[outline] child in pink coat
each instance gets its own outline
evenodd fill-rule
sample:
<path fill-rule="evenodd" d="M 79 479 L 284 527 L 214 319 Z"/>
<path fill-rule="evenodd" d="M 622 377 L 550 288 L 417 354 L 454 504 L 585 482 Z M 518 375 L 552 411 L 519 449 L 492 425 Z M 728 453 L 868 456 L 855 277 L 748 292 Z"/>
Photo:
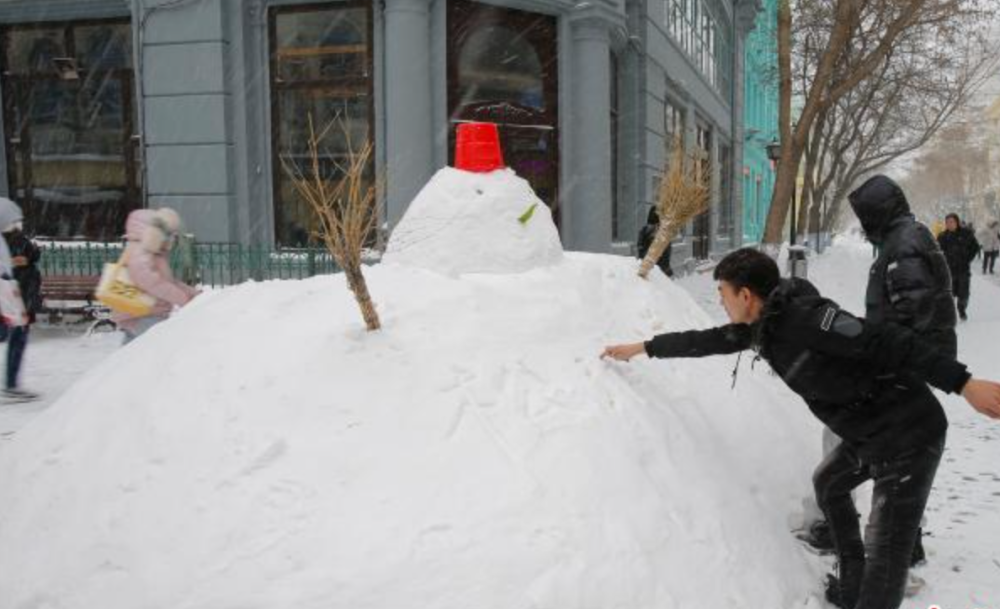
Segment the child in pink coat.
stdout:
<path fill-rule="evenodd" d="M 170 253 L 181 227 L 180 218 L 174 210 L 165 207 L 157 210 L 136 210 L 129 214 L 126 224 L 126 266 L 131 280 L 142 291 L 156 299 L 152 314 L 138 318 L 117 311 L 112 318 L 125 335 L 125 345 L 130 342 L 153 326 L 169 317 L 173 307 L 185 305 L 200 292 L 174 278 L 169 265 Z"/>

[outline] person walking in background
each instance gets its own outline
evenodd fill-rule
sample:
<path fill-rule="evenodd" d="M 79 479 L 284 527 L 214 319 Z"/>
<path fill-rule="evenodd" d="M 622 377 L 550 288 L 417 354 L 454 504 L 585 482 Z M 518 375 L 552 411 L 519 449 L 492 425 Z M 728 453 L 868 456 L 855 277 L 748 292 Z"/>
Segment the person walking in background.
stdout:
<path fill-rule="evenodd" d="M 968 303 L 970 298 L 971 264 L 980 249 L 978 241 L 972 231 L 962 225 L 958 214 L 951 213 L 946 216 L 946 228 L 937 239 L 946 258 L 952 278 L 952 292 L 957 301 L 957 307 L 960 319 L 964 321 L 968 319 L 967 312 Z"/>
<path fill-rule="evenodd" d="M 175 211 L 169 208 L 163 208 L 156 210 L 136 210 L 129 214 L 126 224 L 127 243 L 123 256 L 131 281 L 141 290 L 157 300 L 152 312 L 147 316 L 135 317 L 117 311 L 112 318 L 125 335 L 124 343 L 127 344 L 158 323 L 168 318 L 173 308 L 184 306 L 200 292 L 174 278 L 169 264 L 170 254 L 181 229 L 181 219 Z"/>
<path fill-rule="evenodd" d="M 8 342 L 4 389 L 1 394 L 7 402 L 31 401 L 39 398 L 38 394 L 19 387 L 20 373 L 28 341 L 31 323 L 35 321 L 36 315 L 41 306 L 41 276 L 36 265 L 40 257 L 40 251 L 22 232 L 23 215 L 19 205 L 3 197 L 0 201 L 0 232 L 4 233 L 0 244 L 0 275 L 6 280 L 16 280 L 27 315 L 24 325 L 12 325 L 0 324 L 0 335 Z"/>
<path fill-rule="evenodd" d="M 38 394 L 20 388 L 19 383 L 20 372 L 29 337 L 30 328 L 35 322 L 42 305 L 41 289 L 42 277 L 37 265 L 41 256 L 41 250 L 24 234 L 21 221 L 2 233 L 11 255 L 13 276 L 18 284 L 28 317 L 26 325 L 10 328 L 8 335 L 8 347 L 4 397 L 24 400 L 38 399 Z"/>
<path fill-rule="evenodd" d="M 983 262 L 982 270 L 983 274 L 994 274 L 994 269 L 996 261 L 1000 252 L 1000 223 L 996 220 L 992 220 L 987 223 L 985 227 L 979 231 L 978 240 L 982 248 Z"/>
<path fill-rule="evenodd" d="M 644 259 L 652 243 L 659 228 L 660 221 L 656 206 L 650 208 L 647 218 L 647 222 L 640 230 L 637 240 L 637 255 L 640 260 Z M 674 275 L 670 263 L 672 244 L 668 244 L 666 248 L 657 263 L 657 265 L 667 277 L 672 277 Z"/>

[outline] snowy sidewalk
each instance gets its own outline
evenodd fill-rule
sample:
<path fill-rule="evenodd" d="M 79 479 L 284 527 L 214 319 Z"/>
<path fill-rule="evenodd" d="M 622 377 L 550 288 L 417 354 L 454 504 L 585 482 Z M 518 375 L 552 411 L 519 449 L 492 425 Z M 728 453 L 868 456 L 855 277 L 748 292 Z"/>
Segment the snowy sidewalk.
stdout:
<path fill-rule="evenodd" d="M 122 339 L 120 333 L 101 332 L 90 336 L 85 335 L 86 326 L 73 325 L 55 326 L 36 325 L 32 329 L 22 371 L 21 385 L 42 395 L 41 399 L 35 402 L 18 404 L 0 404 L 0 451 L 8 440 L 34 417 L 52 404 L 82 375 L 119 347 Z M 0 344 L 0 360 L 6 361 L 6 344 Z"/>

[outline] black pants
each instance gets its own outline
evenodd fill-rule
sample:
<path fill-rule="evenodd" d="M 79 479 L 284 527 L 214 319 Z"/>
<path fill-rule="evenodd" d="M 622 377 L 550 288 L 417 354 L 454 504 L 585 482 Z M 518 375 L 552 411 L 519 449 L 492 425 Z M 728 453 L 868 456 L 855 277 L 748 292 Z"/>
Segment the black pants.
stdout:
<path fill-rule="evenodd" d="M 853 449 L 844 442 L 827 456 L 814 475 L 816 497 L 829 523 L 840 565 L 841 593 L 847 607 L 855 609 L 898 609 L 903 599 L 911 556 L 922 517 L 944 446 L 944 439 L 934 445 L 907 452 L 887 461 L 869 464 L 861 463 Z M 851 491 L 868 480 L 874 480 L 871 515 L 862 541 L 858 515 L 851 497 Z"/>
<path fill-rule="evenodd" d="M 7 356 L 5 386 L 6 389 L 14 389 L 18 387 L 18 380 L 21 367 L 28 340 L 29 332 L 29 326 L 10 327 L 7 332 L 8 347 Z"/>
<path fill-rule="evenodd" d="M 984 251 L 982 255 L 983 257 L 983 274 L 989 273 L 993 275 L 995 263 L 1000 253 L 997 249 L 992 251 Z"/>
<path fill-rule="evenodd" d="M 967 272 L 952 272 L 952 284 L 953 294 L 957 300 L 957 306 L 959 313 L 965 315 L 970 297 L 970 289 L 971 275 Z"/>

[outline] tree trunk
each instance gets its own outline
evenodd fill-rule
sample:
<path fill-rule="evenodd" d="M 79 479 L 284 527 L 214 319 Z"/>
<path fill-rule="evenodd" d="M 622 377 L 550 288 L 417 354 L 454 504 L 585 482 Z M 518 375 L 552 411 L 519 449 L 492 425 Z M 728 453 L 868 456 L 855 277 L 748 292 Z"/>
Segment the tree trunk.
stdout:
<path fill-rule="evenodd" d="M 349 287 L 355 296 L 359 306 L 368 331 L 376 331 L 380 329 L 380 320 L 368 290 L 365 278 L 359 268 L 345 268 L 344 271 Z"/>
<path fill-rule="evenodd" d="M 786 159 L 791 159 L 791 107 L 792 93 L 791 40 L 792 14 L 790 0 L 779 0 L 777 20 L 777 56 L 779 76 L 779 110 L 778 125 L 781 148 L 781 158 L 778 163 L 771 203 L 762 241 L 766 248 L 768 244 L 776 245 L 780 243 L 791 190 L 786 186 L 787 179 L 784 175 L 788 170 Z M 769 252 L 776 257 L 777 250 Z"/>

